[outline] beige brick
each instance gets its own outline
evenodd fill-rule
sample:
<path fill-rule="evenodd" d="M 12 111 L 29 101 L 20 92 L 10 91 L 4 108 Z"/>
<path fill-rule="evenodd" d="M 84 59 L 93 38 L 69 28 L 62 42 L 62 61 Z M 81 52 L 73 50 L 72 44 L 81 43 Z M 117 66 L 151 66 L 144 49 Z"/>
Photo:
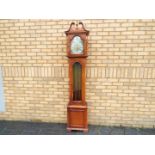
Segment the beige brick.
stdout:
<path fill-rule="evenodd" d="M 142 127 L 154 127 L 154 120 L 155 104 L 154 100 L 155 90 L 155 63 L 154 58 L 155 52 L 155 45 L 154 41 L 155 35 L 154 20 L 133 20 L 129 19 L 119 20 L 114 19 L 108 20 L 89 20 L 82 20 L 86 27 L 91 32 L 88 38 L 89 44 L 86 78 L 86 100 L 88 104 L 88 120 L 90 124 L 107 125 Z M 68 28 L 72 20 L 35 20 L 0 20 L 0 60 L 3 72 L 4 85 L 6 104 L 6 112 L 0 114 L 0 119 L 7 120 L 29 120 L 51 122 L 66 122 L 66 109 L 69 99 L 69 93 L 68 58 L 66 58 L 66 37 L 64 33 Z"/>

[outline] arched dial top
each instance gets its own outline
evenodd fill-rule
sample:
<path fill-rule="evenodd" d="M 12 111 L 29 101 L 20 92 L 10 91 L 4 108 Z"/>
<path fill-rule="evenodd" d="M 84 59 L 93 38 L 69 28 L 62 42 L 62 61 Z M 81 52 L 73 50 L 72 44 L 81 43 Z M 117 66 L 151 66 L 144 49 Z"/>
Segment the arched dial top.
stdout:
<path fill-rule="evenodd" d="M 83 40 L 78 36 L 76 36 L 72 39 L 71 44 L 71 53 L 74 54 L 82 54 L 83 52 Z"/>

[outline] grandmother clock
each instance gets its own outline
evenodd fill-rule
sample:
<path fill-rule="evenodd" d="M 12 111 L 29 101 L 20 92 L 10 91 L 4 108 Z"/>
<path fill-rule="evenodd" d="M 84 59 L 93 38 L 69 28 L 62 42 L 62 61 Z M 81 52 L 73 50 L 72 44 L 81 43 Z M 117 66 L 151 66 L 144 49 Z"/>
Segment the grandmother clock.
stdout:
<path fill-rule="evenodd" d="M 86 63 L 88 42 L 87 37 L 89 33 L 84 27 L 83 23 L 79 21 L 79 24 L 75 24 L 76 23 L 72 22 L 68 31 L 65 31 L 67 38 L 67 56 L 69 59 L 69 103 L 67 109 L 67 121 L 68 119 L 67 130 L 69 131 L 73 130 L 77 130 L 88 131 L 87 114 L 87 105 L 85 99 L 85 89 L 86 73 L 85 71 L 86 67 Z"/>

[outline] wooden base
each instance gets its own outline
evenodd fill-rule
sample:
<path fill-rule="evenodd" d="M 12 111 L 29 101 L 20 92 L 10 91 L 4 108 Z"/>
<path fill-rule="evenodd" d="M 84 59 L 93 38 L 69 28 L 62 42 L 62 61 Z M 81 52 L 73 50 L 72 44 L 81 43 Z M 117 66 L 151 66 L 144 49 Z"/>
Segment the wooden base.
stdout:
<path fill-rule="evenodd" d="M 88 131 L 87 116 L 87 106 L 85 105 L 68 105 L 67 109 L 68 121 L 68 125 L 67 130 L 69 131 L 73 130 L 77 130 L 86 132 Z"/>
<path fill-rule="evenodd" d="M 86 133 L 88 132 L 88 127 L 87 129 L 81 128 L 71 128 L 67 127 L 67 131 L 69 132 L 74 131 L 82 131 Z"/>

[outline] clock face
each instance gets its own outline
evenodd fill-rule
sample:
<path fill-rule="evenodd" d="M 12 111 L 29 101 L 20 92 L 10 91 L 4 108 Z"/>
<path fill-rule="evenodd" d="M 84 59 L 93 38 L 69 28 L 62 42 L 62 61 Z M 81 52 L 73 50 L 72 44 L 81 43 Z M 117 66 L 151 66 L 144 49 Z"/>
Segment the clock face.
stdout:
<path fill-rule="evenodd" d="M 71 44 L 71 53 L 74 54 L 82 54 L 83 52 L 83 42 L 79 36 L 76 36 L 72 39 Z"/>

